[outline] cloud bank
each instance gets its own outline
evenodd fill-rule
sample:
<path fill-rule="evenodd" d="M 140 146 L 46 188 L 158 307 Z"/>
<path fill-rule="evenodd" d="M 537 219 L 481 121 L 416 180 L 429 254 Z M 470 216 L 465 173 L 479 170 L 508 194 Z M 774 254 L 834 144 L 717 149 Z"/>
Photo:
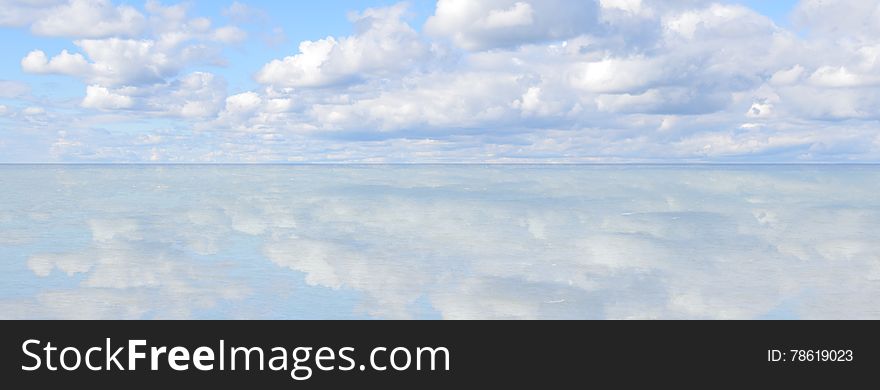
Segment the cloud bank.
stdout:
<path fill-rule="evenodd" d="M 877 30 L 880 1 L 802 0 L 791 13 L 788 28 L 744 6 L 730 2 L 637 0 L 494 0 L 478 1 L 440 0 L 424 23 L 413 22 L 406 3 L 351 12 L 351 35 L 315 37 L 281 49 L 278 57 L 252 69 L 241 69 L 222 49 L 252 39 L 239 25 L 217 25 L 208 18 L 191 16 L 187 7 L 148 1 L 142 8 L 100 0 L 42 1 L 5 1 L 0 25 L 27 28 L 34 35 L 69 38 L 76 49 L 49 53 L 36 47 L 19 60 L 22 71 L 35 75 L 56 74 L 80 79 L 85 86 L 77 108 L 51 101 L 41 102 L 47 116 L 36 122 L 23 112 L 25 103 L 5 104 L 1 150 L 27 149 L 34 159 L 69 161 L 297 161 L 406 162 L 785 161 L 880 161 L 880 34 Z M 253 79 L 254 89 L 230 92 L 225 78 L 211 67 L 232 67 Z M 265 14 L 240 3 L 224 11 L 232 22 L 267 18 Z M 147 145 L 137 141 L 146 137 L 160 141 Z"/>

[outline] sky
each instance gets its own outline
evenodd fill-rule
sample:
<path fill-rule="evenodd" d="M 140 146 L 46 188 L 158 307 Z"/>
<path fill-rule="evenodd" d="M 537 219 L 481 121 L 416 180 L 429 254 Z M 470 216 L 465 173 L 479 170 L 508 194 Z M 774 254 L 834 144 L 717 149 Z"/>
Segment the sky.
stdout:
<path fill-rule="evenodd" d="M 0 0 L 0 162 L 390 162 L 880 162 L 880 0 L 739 1 L 665 0 L 457 0 L 277 2 L 271 1 L 224 1 Z"/>

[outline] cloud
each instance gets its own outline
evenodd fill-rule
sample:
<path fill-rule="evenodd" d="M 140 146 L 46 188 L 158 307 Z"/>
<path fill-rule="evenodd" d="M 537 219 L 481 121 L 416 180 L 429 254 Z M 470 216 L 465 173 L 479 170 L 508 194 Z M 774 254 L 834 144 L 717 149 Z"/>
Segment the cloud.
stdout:
<path fill-rule="evenodd" d="M 259 108 L 262 102 L 260 96 L 252 92 L 248 92 L 231 96 L 226 99 L 226 112 L 235 115 L 245 114 L 254 112 L 255 110 Z"/>
<path fill-rule="evenodd" d="M 72 39 L 75 47 L 52 55 L 37 48 L 21 60 L 24 72 L 69 75 L 87 84 L 79 115 L 46 107 L 56 121 L 68 115 L 66 140 L 80 137 L 80 156 L 164 158 L 180 161 L 406 161 L 578 162 L 601 161 L 876 161 L 880 156 L 876 132 L 880 43 L 870 24 L 875 8 L 872 2 L 803 2 L 794 11 L 795 29 L 787 28 L 745 6 L 734 2 L 629 0 L 573 1 L 492 0 L 482 2 L 443 0 L 423 26 L 412 25 L 405 5 L 369 9 L 349 15 L 354 32 L 347 36 L 314 36 L 298 44 L 298 51 L 247 70 L 225 47 L 249 38 L 242 28 L 191 15 L 187 6 L 148 2 L 141 12 L 145 19 L 141 35 Z M 156 125 L 147 132 L 178 132 L 177 142 L 200 142 L 200 148 L 167 144 L 163 153 L 147 153 L 138 142 L 143 133 L 123 138 L 121 129 L 149 118 L 183 118 L 176 125 Z M 230 80 L 236 91 L 226 92 L 227 80 L 207 67 L 230 66 L 223 75 L 248 74 L 260 85 L 242 89 L 242 80 Z M 224 13 L 235 22 L 252 23 L 260 11 L 233 3 Z M 22 131 L 39 125 L 17 114 L 6 115 Z M 106 90 L 109 101 L 98 104 L 95 95 Z M 844 23 L 843 15 L 859 15 L 854 23 Z M 97 134 L 109 131 L 120 138 L 104 139 Z M 13 110 L 32 103 L 8 104 Z M 71 122 L 84 127 L 70 130 Z"/>
<path fill-rule="evenodd" d="M 336 104 L 328 103 L 314 105 L 310 113 L 323 128 L 330 129 L 375 128 L 388 131 L 415 128 L 422 125 L 431 128 L 458 127 L 476 127 L 486 123 L 496 123 L 510 117 L 514 111 L 510 106 L 515 99 L 521 96 L 515 78 L 509 75 L 473 72 L 475 73 L 439 74 L 421 79 L 414 83 L 411 89 L 384 92 L 375 97 L 362 98 L 355 102 Z"/>
<path fill-rule="evenodd" d="M 617 10 L 625 12 L 631 14 L 639 14 L 642 12 L 643 8 L 642 0 L 600 0 L 599 3 L 601 7 L 605 10 Z"/>
<path fill-rule="evenodd" d="M 773 111 L 773 104 L 766 102 L 756 102 L 748 109 L 747 116 L 754 118 L 765 118 L 771 116 Z"/>
<path fill-rule="evenodd" d="M 120 94 L 114 93 L 107 89 L 98 85 L 91 85 L 87 87 L 86 96 L 81 103 L 83 107 L 89 108 L 106 109 L 118 109 L 131 108 L 133 105 L 133 101 L 131 97 Z"/>
<path fill-rule="evenodd" d="M 222 43 L 231 44 L 240 43 L 246 40 L 248 35 L 244 30 L 235 26 L 227 26 L 216 29 L 213 33 L 213 40 Z"/>
<path fill-rule="evenodd" d="M 773 75 L 769 81 L 770 85 L 791 85 L 799 82 L 804 74 L 805 72 L 805 68 L 798 64 L 789 69 L 780 70 L 773 74 Z"/>
<path fill-rule="evenodd" d="M 95 38 L 114 36 L 137 36 L 145 26 L 145 16 L 132 7 L 125 5 L 115 6 L 108 0 L 71 0 L 68 4 L 60 5 L 53 8 L 31 25 L 31 30 L 36 34 L 45 36 Z"/>
<path fill-rule="evenodd" d="M 41 107 L 31 106 L 32 107 L 27 107 L 21 111 L 23 114 L 30 117 L 39 116 L 40 116 L 46 113 L 45 109 Z"/>
<path fill-rule="evenodd" d="M 458 0 L 438 0 L 434 15 L 429 18 L 424 29 L 432 36 L 450 39 L 458 46 L 468 50 L 479 50 L 514 46 L 527 43 L 533 43 L 570 38 L 593 31 L 597 28 L 597 7 L 595 1 L 578 1 L 560 0 L 538 1 L 495 0 L 478 2 Z"/>
<path fill-rule="evenodd" d="M 19 27 L 28 25 L 39 19 L 55 6 L 64 3 L 64 0 L 5 0 L 0 8 L 0 26 L 9 27 Z"/>
<path fill-rule="evenodd" d="M 880 29 L 876 21 L 880 16 L 880 3 L 873 1 L 847 0 L 826 1 L 820 0 L 802 0 L 798 4 L 793 14 L 793 18 L 799 25 L 809 28 L 817 37 L 828 36 L 839 38 L 848 38 L 855 37 L 875 40 Z"/>
<path fill-rule="evenodd" d="M 627 11 L 628 17 L 656 21 L 651 51 L 637 45 L 622 49 L 616 44 L 631 32 L 627 21 L 607 20 L 601 29 L 574 32 L 563 42 L 547 42 L 564 36 L 544 36 L 500 44 L 463 45 L 475 51 L 458 56 L 447 54 L 424 57 L 419 68 L 401 68 L 389 77 L 363 77 L 359 82 L 368 88 L 338 83 L 345 78 L 320 79 L 335 65 L 324 61 L 336 49 L 335 38 L 303 43 L 302 54 L 269 63 L 257 76 L 258 80 L 269 83 L 274 94 L 305 102 L 304 110 L 244 125 L 254 131 L 263 128 L 289 126 L 290 121 L 302 121 L 306 128 L 359 133 L 375 128 L 385 134 L 378 137 L 394 137 L 412 130 L 440 137 L 491 128 L 502 128 L 513 134 L 545 129 L 549 126 L 582 130 L 585 125 L 616 128 L 622 122 L 609 115 L 716 115 L 722 118 L 743 118 L 753 102 L 742 108 L 733 108 L 738 95 L 761 88 L 768 73 L 779 72 L 777 60 L 782 60 L 797 46 L 795 37 L 779 29 L 769 20 L 741 6 L 686 4 L 675 8 L 653 3 L 603 3 L 601 11 L 594 9 L 590 13 Z M 522 24 L 548 10 L 524 1 L 505 4 L 440 2 L 434 19 L 439 20 L 455 4 L 485 25 Z M 283 92 L 289 87 L 319 86 L 332 87 L 335 95 L 323 92 Z M 282 70 L 299 72 L 279 79 L 298 80 L 281 83 L 266 76 Z M 763 58 L 745 67 L 736 59 L 750 56 Z M 581 6 L 560 2 L 570 16 Z M 723 45 L 736 55 L 717 53 L 716 45 Z M 436 54 L 445 52 L 436 42 L 431 49 Z M 758 44 L 756 40 L 771 36 L 770 42 Z M 429 21 L 425 28 L 429 32 L 437 22 Z M 303 65 L 308 58 L 314 60 L 309 67 Z M 737 129 L 741 122 L 728 124 Z M 767 99 L 756 95 L 754 100 Z"/>
<path fill-rule="evenodd" d="M 817 86 L 833 88 L 860 87 L 868 87 L 880 83 L 880 76 L 870 75 L 864 75 L 855 73 L 843 66 L 839 67 L 823 66 L 815 71 L 810 77 L 810 82 Z"/>
<path fill-rule="evenodd" d="M 492 29 L 523 26 L 529 26 L 534 23 L 533 16 L 534 11 L 530 4 L 523 2 L 518 2 L 509 9 L 503 10 L 492 10 L 486 18 L 481 22 L 481 27 L 488 29 Z"/>
<path fill-rule="evenodd" d="M 50 60 L 42 50 L 36 50 L 31 52 L 21 60 L 21 64 L 22 68 L 25 72 L 39 74 L 62 74 L 76 76 L 85 74 L 91 71 L 90 66 L 84 57 L 78 53 L 73 54 L 65 50 Z"/>
<path fill-rule="evenodd" d="M 590 92 L 599 93 L 623 93 L 643 90 L 655 83 L 669 81 L 669 76 L 663 71 L 667 65 L 656 59 L 646 59 L 637 57 L 629 59 L 608 58 L 598 61 L 575 64 L 571 81 L 572 85 Z"/>
<path fill-rule="evenodd" d="M 235 0 L 232 4 L 222 10 L 222 14 L 227 17 L 238 23 L 254 23 L 266 21 L 269 17 L 268 13 L 265 11 L 245 4 Z"/>
<path fill-rule="evenodd" d="M 34 51 L 22 60 L 23 71 L 34 73 L 56 73 L 82 78 L 89 82 L 107 86 L 154 84 L 174 76 L 191 61 L 202 61 L 200 47 L 164 47 L 160 41 L 109 38 L 101 40 L 79 40 L 74 43 L 84 51 L 91 61 L 87 61 L 83 55 L 69 53 L 65 50 L 60 54 L 48 60 L 43 51 Z"/>
<path fill-rule="evenodd" d="M 127 86 L 109 88 L 98 85 L 91 85 L 87 87 L 87 93 L 82 102 L 82 107 L 109 110 L 129 109 L 166 116 L 173 116 L 185 118 L 203 118 L 215 116 L 221 110 L 223 101 L 226 97 L 226 84 L 224 80 L 210 73 L 204 72 L 193 72 L 170 82 L 137 87 Z"/>
<path fill-rule="evenodd" d="M 214 116 L 221 109 L 223 100 L 226 96 L 226 84 L 222 78 L 207 72 L 193 72 L 172 83 L 165 93 L 155 93 L 149 101 L 149 106 L 158 111 L 182 116 L 188 118 L 201 118 Z"/>
<path fill-rule="evenodd" d="M 66 49 L 51 57 L 41 50 L 33 50 L 21 60 L 22 70 L 28 73 L 65 75 L 77 78 L 88 84 L 80 106 L 86 109 L 96 109 L 106 112 L 124 110 L 132 115 L 145 116 L 177 116 L 189 119 L 210 117 L 218 113 L 226 96 L 225 79 L 207 72 L 183 73 L 189 67 L 222 64 L 221 45 L 240 43 L 248 37 L 245 31 L 234 25 L 214 27 L 208 18 L 189 17 L 187 7 L 182 5 L 165 6 L 155 1 L 146 2 L 144 14 L 132 7 L 124 5 L 116 6 L 108 1 L 77 1 L 55 7 L 43 18 L 33 23 L 32 29 L 39 34 L 82 38 L 72 41 L 79 50 L 71 52 Z M 89 24 L 89 28 L 59 22 L 69 19 Z"/>
<path fill-rule="evenodd" d="M 274 60 L 264 66 L 256 75 L 256 80 L 261 83 L 287 87 L 324 87 L 371 77 L 379 77 L 407 70 L 419 64 L 428 54 L 428 49 L 421 41 L 418 35 L 402 18 L 406 10 L 406 6 L 402 4 L 393 7 L 378 9 L 368 9 L 360 13 L 355 13 L 349 16 L 357 31 L 355 35 L 339 38 L 329 37 L 316 41 L 303 41 L 299 47 L 300 53 L 280 60 Z"/>
<path fill-rule="evenodd" d="M 16 81 L 10 80 L 4 80 L 0 79 L 0 98 L 6 99 L 17 98 L 24 96 L 30 93 L 31 89 L 29 85 L 23 82 Z"/>

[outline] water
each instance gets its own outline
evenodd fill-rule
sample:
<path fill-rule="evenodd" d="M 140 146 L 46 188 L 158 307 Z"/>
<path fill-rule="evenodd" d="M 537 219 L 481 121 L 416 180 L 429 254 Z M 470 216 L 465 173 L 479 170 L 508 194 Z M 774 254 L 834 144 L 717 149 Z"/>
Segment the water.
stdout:
<path fill-rule="evenodd" d="M 880 166 L 0 166 L 0 318 L 408 318 L 625 319 L 880 318 Z"/>

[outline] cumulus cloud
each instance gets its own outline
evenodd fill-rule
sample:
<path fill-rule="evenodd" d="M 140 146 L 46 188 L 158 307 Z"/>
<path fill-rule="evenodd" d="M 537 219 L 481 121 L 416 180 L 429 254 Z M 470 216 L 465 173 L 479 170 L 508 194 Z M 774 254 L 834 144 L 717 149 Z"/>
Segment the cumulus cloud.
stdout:
<path fill-rule="evenodd" d="M 108 0 L 72 0 L 67 4 L 54 7 L 32 25 L 31 29 L 35 34 L 48 36 L 94 38 L 113 36 L 137 36 L 144 27 L 145 19 L 144 15 L 131 6 L 123 5 L 115 6 Z"/>
<path fill-rule="evenodd" d="M 316 41 L 303 41 L 299 47 L 300 53 L 280 60 L 274 60 L 266 65 L 257 73 L 256 78 L 260 83 L 291 87 L 320 87 L 355 81 L 361 78 L 388 75 L 406 71 L 419 64 L 428 54 L 428 48 L 420 39 L 417 33 L 402 18 L 406 10 L 406 5 L 401 4 L 390 8 L 370 9 L 351 15 L 350 19 L 357 31 L 355 35 L 339 38 L 329 37 Z"/>
<path fill-rule="evenodd" d="M 212 37 L 215 41 L 228 44 L 240 43 L 246 40 L 248 35 L 245 31 L 238 27 L 234 26 L 225 26 L 217 29 L 213 31 Z"/>
<path fill-rule="evenodd" d="M 234 115 L 239 114 L 246 114 L 254 111 L 259 108 L 262 102 L 260 96 L 252 92 L 248 92 L 231 96 L 226 99 L 226 112 L 230 113 Z"/>
<path fill-rule="evenodd" d="M 192 139 L 211 129 L 215 136 L 200 138 L 209 151 L 192 152 L 183 146 L 159 155 L 180 160 L 226 159 L 240 161 L 671 161 L 682 159 L 741 161 L 875 161 L 880 155 L 875 141 L 879 99 L 880 43 L 872 30 L 877 2 L 840 1 L 836 2 L 804 1 L 792 11 L 795 29 L 788 29 L 739 3 L 696 0 L 671 2 L 658 0 L 545 1 L 517 0 L 468 1 L 440 0 L 423 26 L 411 24 L 405 4 L 351 13 L 353 33 L 347 36 L 315 36 L 298 44 L 298 52 L 273 59 L 254 69 L 234 69 L 253 77 L 259 86 L 226 94 L 226 81 L 200 68 L 227 63 L 221 47 L 250 38 L 238 26 L 214 26 L 210 19 L 189 16 L 187 6 L 148 2 L 142 10 L 144 31 L 138 36 L 76 37 L 75 48 L 52 55 L 38 48 L 20 60 L 24 72 L 71 75 L 88 85 L 82 105 L 105 114 L 117 110 L 137 121 L 144 115 L 183 117 L 189 122 L 174 129 Z M 249 24 L 264 17 L 259 11 L 235 2 L 223 12 L 231 19 Z M 117 19 L 122 6 L 99 1 L 105 20 Z M 94 135 L 86 145 L 106 151 L 109 146 L 89 145 L 102 139 Z M 106 90 L 102 104 L 96 96 Z M 127 155 L 121 147 L 112 154 Z M 849 23 L 845 15 L 859 15 Z"/>
<path fill-rule="evenodd" d="M 33 50 L 21 60 L 22 70 L 29 73 L 66 75 L 80 79 L 88 85 L 80 107 L 105 111 L 123 110 L 140 115 L 171 115 L 186 118 L 203 118 L 217 114 L 225 97 L 225 81 L 218 76 L 205 72 L 197 72 L 181 75 L 185 69 L 197 65 L 219 65 L 223 62 L 220 45 L 240 43 L 247 38 L 247 32 L 234 25 L 214 27 L 209 19 L 189 16 L 186 5 L 163 5 L 155 1 L 147 1 L 143 12 L 128 5 L 115 5 L 107 0 L 73 0 L 50 9 L 30 26 L 36 34 L 79 38 L 73 41 L 78 51 L 63 50 L 52 57 L 42 50 Z M 67 23 L 71 19 L 77 23 Z"/>
<path fill-rule="evenodd" d="M 172 83 L 164 95 L 160 93 L 149 100 L 150 105 L 159 112 L 167 112 L 189 118 L 201 118 L 212 117 L 221 109 L 223 100 L 226 96 L 226 85 L 223 79 L 213 74 L 205 72 L 193 72 Z"/>
<path fill-rule="evenodd" d="M 363 98 L 353 102 L 315 104 L 310 113 L 322 127 L 331 130 L 359 128 L 375 128 L 388 131 L 414 128 L 421 125 L 433 128 L 464 127 L 475 127 L 485 123 L 513 120 L 509 115 L 515 112 L 511 106 L 521 92 L 514 76 L 510 75 L 474 72 L 457 74 L 439 74 L 421 79 L 413 84 L 414 88 L 384 92 L 375 97 Z"/>
<path fill-rule="evenodd" d="M 810 77 L 810 82 L 821 87 L 839 88 L 854 87 L 869 87 L 880 83 L 880 76 L 869 74 L 859 74 L 851 71 L 844 66 L 839 67 L 827 66 L 823 66 L 816 70 Z"/>
<path fill-rule="evenodd" d="M 85 97 L 82 102 L 82 106 L 87 108 L 110 109 L 118 109 L 131 108 L 133 105 L 133 100 L 128 96 L 111 92 L 111 91 L 104 87 L 97 85 L 90 85 L 87 88 Z"/>
<path fill-rule="evenodd" d="M 265 11 L 248 5 L 238 1 L 234 1 L 232 4 L 222 10 L 223 15 L 239 23 L 248 23 L 263 22 L 269 18 L 268 13 Z"/>
<path fill-rule="evenodd" d="M 514 46 L 522 44 L 569 38 L 595 30 L 598 24 L 596 3 L 592 1 L 578 1 L 560 0 L 538 1 L 496 0 L 478 2 L 461 0 L 438 0 L 435 14 L 428 19 L 424 29 L 431 35 L 450 39 L 457 45 L 468 50 L 475 50 Z"/>
<path fill-rule="evenodd" d="M 626 115 L 642 115 L 639 124 L 656 114 L 656 129 L 672 115 L 713 115 L 732 129 L 742 126 L 741 118 L 769 118 L 770 104 L 760 112 L 750 110 L 756 101 L 768 101 L 768 96 L 774 96 L 773 106 L 779 105 L 780 96 L 765 85 L 769 74 L 777 73 L 774 84 L 803 81 L 783 71 L 797 68 L 788 55 L 799 49 L 796 37 L 774 25 L 770 20 L 742 6 L 690 2 L 667 7 L 661 2 L 560 3 L 552 9 L 526 2 L 439 2 L 434 16 L 424 29 L 438 39 L 437 23 L 453 11 L 470 15 L 470 22 L 481 29 L 512 28 L 525 34 L 524 26 L 550 17 L 576 15 L 578 9 L 602 18 L 602 27 L 572 31 L 531 29 L 530 35 L 507 42 L 476 42 L 473 37 L 462 35 L 452 42 L 467 50 L 454 66 L 444 62 L 451 56 L 427 57 L 421 61 L 430 65 L 414 69 L 396 69 L 397 77 L 361 78 L 374 91 L 345 85 L 333 87 L 344 95 L 301 92 L 287 96 L 308 102 L 303 113 L 272 117 L 278 126 L 289 126 L 290 121 L 305 121 L 305 127 L 339 131 L 367 131 L 374 128 L 390 135 L 417 129 L 423 134 L 461 133 L 483 128 L 504 128 L 507 133 L 527 132 L 554 126 L 576 129 L 589 125 L 616 128 L 624 124 Z M 334 66 L 323 61 L 335 47 L 334 40 L 303 43 L 302 54 L 269 63 L 256 77 L 277 93 L 291 87 L 326 85 L 315 80 Z M 640 45 L 619 46 L 632 32 L 626 18 L 634 18 L 656 27 Z M 279 80 L 271 80 L 267 75 L 284 70 L 300 72 Z M 314 59 L 311 73 L 304 71 L 306 59 Z M 624 12 L 624 17 L 606 18 L 608 12 Z M 754 91 L 749 104 L 738 102 Z M 761 58 L 744 65 L 741 58 Z M 545 24 L 561 28 L 565 23 L 554 22 Z M 273 125 L 264 121 L 249 127 Z M 719 53 L 717 46 L 726 46 L 727 52 Z M 435 42 L 432 52 L 443 52 Z M 505 32 L 505 38 L 517 37 Z M 369 70 L 358 74 L 369 76 Z"/>
<path fill-rule="evenodd" d="M 113 38 L 98 40 L 83 40 L 75 41 L 76 45 L 81 48 L 91 61 L 87 61 L 83 55 L 78 53 L 72 54 L 65 50 L 50 59 L 41 51 L 32 51 L 22 61 L 23 71 L 34 73 L 55 73 L 79 77 L 91 82 L 107 86 L 136 85 L 158 83 L 177 74 L 184 66 L 193 61 L 202 61 L 199 55 L 200 47 L 166 47 L 157 41 Z"/>
<path fill-rule="evenodd" d="M 83 56 L 78 53 L 73 54 L 65 50 L 50 59 L 46 55 L 42 50 L 36 50 L 31 52 L 21 60 L 22 69 L 26 72 L 40 74 L 63 74 L 77 76 L 91 72 L 91 67 Z"/>
<path fill-rule="evenodd" d="M 871 40 L 876 40 L 877 35 L 880 31 L 880 27 L 876 22 L 880 15 L 880 3 L 875 1 L 845 0 L 826 1 L 820 0 L 802 0 L 798 4 L 793 14 L 794 20 L 802 26 L 808 28 L 817 36 L 830 36 L 838 38 L 863 38 Z"/>
<path fill-rule="evenodd" d="M 669 81 L 666 68 L 668 65 L 664 63 L 662 59 L 648 59 L 636 57 L 626 59 L 608 58 L 593 62 L 575 63 L 571 80 L 572 85 L 590 92 L 605 93 L 643 91 L 648 87 L 659 82 L 665 83 Z"/>
<path fill-rule="evenodd" d="M 0 26 L 9 27 L 19 27 L 28 25 L 32 23 L 48 13 L 51 8 L 65 2 L 65 0 L 4 0 L 0 9 Z"/>
<path fill-rule="evenodd" d="M 213 74 L 205 72 L 194 72 L 179 77 L 175 80 L 165 83 L 141 86 L 104 87 L 99 85 L 91 85 L 87 87 L 86 96 L 82 102 L 82 107 L 108 110 L 131 109 L 147 113 L 166 116 L 173 116 L 191 119 L 198 118 L 207 118 L 215 116 L 223 107 L 222 103 L 226 96 L 226 84 L 223 79 Z"/>

